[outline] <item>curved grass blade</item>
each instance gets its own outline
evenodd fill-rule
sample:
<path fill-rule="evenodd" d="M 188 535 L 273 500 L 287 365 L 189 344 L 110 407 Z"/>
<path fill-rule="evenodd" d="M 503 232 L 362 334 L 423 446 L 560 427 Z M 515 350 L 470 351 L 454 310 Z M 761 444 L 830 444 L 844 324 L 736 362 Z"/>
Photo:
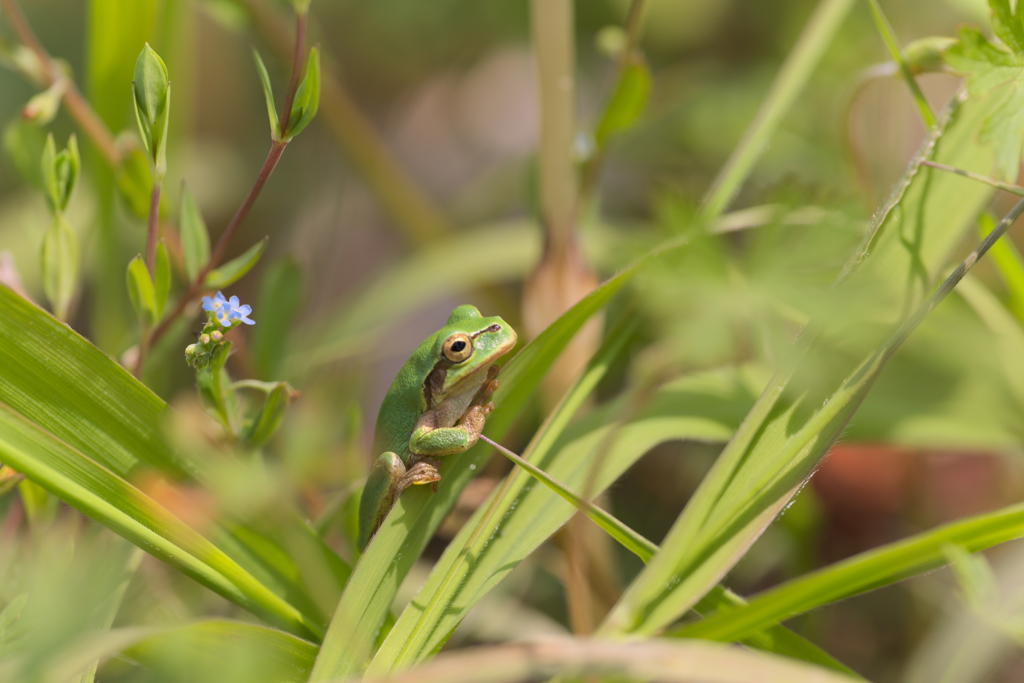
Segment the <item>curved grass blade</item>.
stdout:
<path fill-rule="evenodd" d="M 961 168 L 985 168 L 993 162 L 992 147 L 978 145 L 978 132 L 989 113 L 985 104 L 960 97 L 930 138 L 864 244 L 848 263 L 834 292 L 836 317 L 823 316 L 806 331 L 800 356 L 774 378 L 687 505 L 655 557 L 628 590 L 599 631 L 602 635 L 657 632 L 679 618 L 726 573 L 802 484 L 842 430 L 901 339 L 892 344 L 885 339 L 930 292 L 950 253 L 991 195 L 991 188 L 920 165 L 927 156 Z"/>
<path fill-rule="evenodd" d="M 53 450 L 25 451 L 19 456 L 2 456 L 3 461 L 59 495 L 75 506 L 77 499 L 90 508 L 78 508 L 150 551 L 173 565 L 181 567 L 247 609 L 253 606 L 261 616 L 277 610 L 276 623 L 308 635 L 322 634 L 324 615 L 301 615 L 279 595 L 303 593 L 299 569 L 287 576 L 274 575 L 274 560 L 251 553 L 236 552 L 225 532 L 220 545 L 233 554 L 229 557 L 143 493 L 133 482 L 154 480 L 154 470 L 167 479 L 188 481 L 200 476 L 193 465 L 176 456 L 162 435 L 162 422 L 168 407 L 154 394 L 77 333 L 4 287 L 0 289 L 0 401 L 8 418 L 2 425 L 13 434 L 34 429 Z M 145 527 L 135 515 L 156 514 L 162 521 Z M 311 558 L 330 563 L 325 552 Z M 172 534 L 156 541 L 148 535 Z M 196 543 L 197 556 L 190 553 L 190 543 Z M 115 492 L 124 497 L 105 498 Z"/>
<path fill-rule="evenodd" d="M 792 580 L 752 598 L 746 606 L 725 610 L 702 621 L 688 624 L 673 630 L 672 635 L 726 641 L 740 639 L 776 621 L 781 621 L 824 605 L 888 585 L 948 564 L 949 560 L 944 550 L 945 545 L 953 544 L 975 552 L 1024 536 L 1024 504 L 1016 504 L 991 513 L 973 516 L 855 556 L 836 564 Z"/>
<path fill-rule="evenodd" d="M 152 554 L 232 601 L 284 628 L 314 636 L 319 630 L 295 609 L 254 579 L 225 554 L 140 490 L 16 413 L 10 407 L 0 404 L 0 459 L 60 498 Z"/>

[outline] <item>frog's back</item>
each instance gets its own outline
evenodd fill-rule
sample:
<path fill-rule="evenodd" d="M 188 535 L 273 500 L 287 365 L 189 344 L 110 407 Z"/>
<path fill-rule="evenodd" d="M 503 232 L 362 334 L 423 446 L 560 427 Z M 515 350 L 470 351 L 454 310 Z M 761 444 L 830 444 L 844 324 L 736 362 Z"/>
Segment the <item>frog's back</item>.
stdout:
<path fill-rule="evenodd" d="M 431 351 L 436 343 L 437 333 L 425 339 L 397 374 L 383 401 L 379 412 L 375 429 L 373 451 L 375 456 L 387 451 L 395 452 L 404 462 L 408 462 L 410 437 L 420 416 L 426 409 L 424 393 L 424 380 L 432 370 L 435 360 Z"/>

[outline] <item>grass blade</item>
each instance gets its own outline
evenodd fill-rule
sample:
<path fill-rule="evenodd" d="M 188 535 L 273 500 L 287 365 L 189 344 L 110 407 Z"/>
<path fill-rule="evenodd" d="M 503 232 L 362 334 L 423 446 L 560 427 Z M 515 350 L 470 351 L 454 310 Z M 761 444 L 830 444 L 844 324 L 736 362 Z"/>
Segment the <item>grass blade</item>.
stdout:
<path fill-rule="evenodd" d="M 756 596 L 745 606 L 717 614 L 704 621 L 691 623 L 674 630 L 673 635 L 726 641 L 742 638 L 773 622 L 784 620 L 822 605 L 873 590 L 948 564 L 944 546 L 954 544 L 974 552 L 1024 536 L 1024 504 L 1017 504 L 1000 510 L 951 523 L 930 531 L 858 555 L 826 568 L 810 573 Z"/>

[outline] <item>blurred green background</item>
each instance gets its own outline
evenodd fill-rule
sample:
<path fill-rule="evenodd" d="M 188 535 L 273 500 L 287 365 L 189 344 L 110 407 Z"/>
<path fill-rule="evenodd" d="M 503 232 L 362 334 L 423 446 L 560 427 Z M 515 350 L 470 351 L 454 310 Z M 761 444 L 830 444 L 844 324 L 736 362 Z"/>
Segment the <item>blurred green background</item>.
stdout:
<path fill-rule="evenodd" d="M 271 448 L 268 481 L 234 480 L 228 467 L 218 491 L 259 517 L 281 500 L 297 501 L 310 518 L 322 513 L 333 493 L 358 483 L 366 469 L 375 410 L 398 366 L 456 304 L 469 302 L 520 327 L 519 286 L 539 254 L 541 235 L 535 219 L 538 96 L 525 1 L 314 0 L 310 36 L 349 98 L 340 105 L 325 100 L 316 122 L 292 143 L 230 249 L 234 256 L 267 234 L 271 244 L 259 267 L 230 291 L 255 307 L 256 329 L 236 341 L 235 374 L 289 380 L 303 393 Z M 646 313 L 642 341 L 601 390 L 607 399 L 627 380 L 731 364 L 772 362 L 808 315 L 821 309 L 829 285 L 925 135 L 905 86 L 897 78 L 864 80 L 863 73 L 888 57 L 865 6 L 857 5 L 732 208 L 783 207 L 763 228 L 701 239 L 689 254 L 645 276 L 630 299 Z M 898 354 L 817 476 L 728 578 L 742 595 L 945 521 L 1003 506 L 1022 497 L 1020 416 L 1004 406 L 1005 384 L 990 337 L 960 298 L 947 301 Z M 641 44 L 653 75 L 651 98 L 639 123 L 613 141 L 599 184 L 598 199 L 580 225 L 586 252 L 604 277 L 668 236 L 686 232 L 698 202 L 741 137 L 815 3 L 807 0 L 650 0 Z M 268 147 L 265 107 L 249 46 L 259 48 L 279 88 L 289 68 L 273 39 L 292 30 L 284 5 L 262 0 L 124 2 L 118 21 L 137 22 L 139 40 L 130 44 L 103 43 L 103 29 L 85 1 L 33 0 L 22 7 L 42 43 L 70 69 L 111 130 L 134 129 L 129 87 L 134 57 L 147 39 L 166 60 L 173 85 L 166 220 L 174 216 L 180 180 L 187 179 L 215 236 L 226 224 L 256 175 Z M 876 681 L 964 681 L 1016 681 L 1024 677 L 1021 652 L 962 613 L 948 572 L 935 573 L 803 616 L 791 626 L 853 668 Z M 69 213 L 84 250 L 85 289 L 70 324 L 116 359 L 137 341 L 121 274 L 129 258 L 143 248 L 144 223 L 112 189 L 113 175 L 79 132 L 85 158 L 84 182 Z M 556 537 L 479 606 L 451 643 L 457 645 L 567 629 L 564 538 Z M 679 443 L 660 446 L 641 460 L 603 500 L 624 521 L 656 542 L 661 539 L 719 450 L 715 445 Z M 0 170 L 0 251 L 9 252 L 28 293 L 42 300 L 38 258 L 47 209 L 8 145 Z M 162 623 L 202 614 L 238 615 L 236 609 L 147 556 L 130 588 L 118 623 Z M 580 130 L 593 126 L 614 76 L 607 46 L 627 9 L 625 0 L 593 0 L 575 5 Z M 192 320 L 176 329 L 147 365 L 146 382 L 178 408 L 179 436 L 206 430 L 181 352 L 200 325 Z M 955 33 L 958 23 L 987 23 L 983 0 L 903 0 L 884 4 L 900 41 Z M 591 586 L 597 611 L 609 608 L 640 565 L 594 532 Z M 9 532 L 0 543 L 0 597 L 32 578 L 31 560 L 53 566 L 33 550 L 33 538 Z M 466 491 L 459 508 L 427 551 L 428 563 L 508 467 L 494 460 Z M 77 539 L 76 561 L 103 576 L 103 536 L 70 510 L 62 510 L 62 532 Z M 387 189 L 418 187 L 444 237 L 423 237 L 403 219 Z M 0 72 L 0 122 L 12 132 L 34 87 L 9 69 Z M 268 322 L 258 306 L 283 270 L 299 273 L 295 308 Z M 1013 591 L 1020 592 L 1021 547 L 1009 543 L 991 554 Z M 919 79 L 930 101 L 938 108 L 956 92 L 959 78 L 935 73 Z M 366 160 L 384 149 L 404 177 L 374 179 Z M 971 656 L 939 666 L 967 637 L 979 639 Z M 131 664 L 112 662 L 107 680 L 139 680 Z M 61 144 L 75 127 L 63 111 L 51 126 Z M 522 448 L 540 414 L 515 432 L 507 446 Z M 441 254 L 414 271 L 409 265 L 434 244 Z M 461 235 L 479 235 L 480 254 L 460 247 Z M 288 352 L 262 359 L 259 352 L 286 339 Z M 785 209 L 811 206 L 814 219 L 802 221 Z M 998 291 L 1002 285 L 984 262 L 980 276 Z M 376 139 L 361 137 L 352 120 L 369 123 Z M 192 511 L 217 502 L 196 499 L 177 509 Z M 756 392 L 731 407 L 740 418 Z M 0 500 L 9 519 L 13 496 Z"/>

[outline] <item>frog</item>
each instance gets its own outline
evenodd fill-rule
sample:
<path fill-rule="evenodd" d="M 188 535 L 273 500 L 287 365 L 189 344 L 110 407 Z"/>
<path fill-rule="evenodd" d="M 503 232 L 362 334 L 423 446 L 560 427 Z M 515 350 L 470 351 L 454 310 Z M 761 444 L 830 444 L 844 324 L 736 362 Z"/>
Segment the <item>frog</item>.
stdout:
<path fill-rule="evenodd" d="M 413 485 L 431 485 L 435 493 L 441 477 L 439 457 L 465 452 L 478 441 L 487 417 L 495 408 L 490 398 L 498 386 L 496 360 L 510 351 L 517 343 L 516 331 L 500 317 L 485 317 L 473 305 L 461 305 L 453 310 L 444 327 L 424 340 L 403 365 L 382 401 L 374 431 L 373 453 L 380 453 L 374 461 L 360 500 L 358 550 L 362 552 L 404 491 Z"/>

